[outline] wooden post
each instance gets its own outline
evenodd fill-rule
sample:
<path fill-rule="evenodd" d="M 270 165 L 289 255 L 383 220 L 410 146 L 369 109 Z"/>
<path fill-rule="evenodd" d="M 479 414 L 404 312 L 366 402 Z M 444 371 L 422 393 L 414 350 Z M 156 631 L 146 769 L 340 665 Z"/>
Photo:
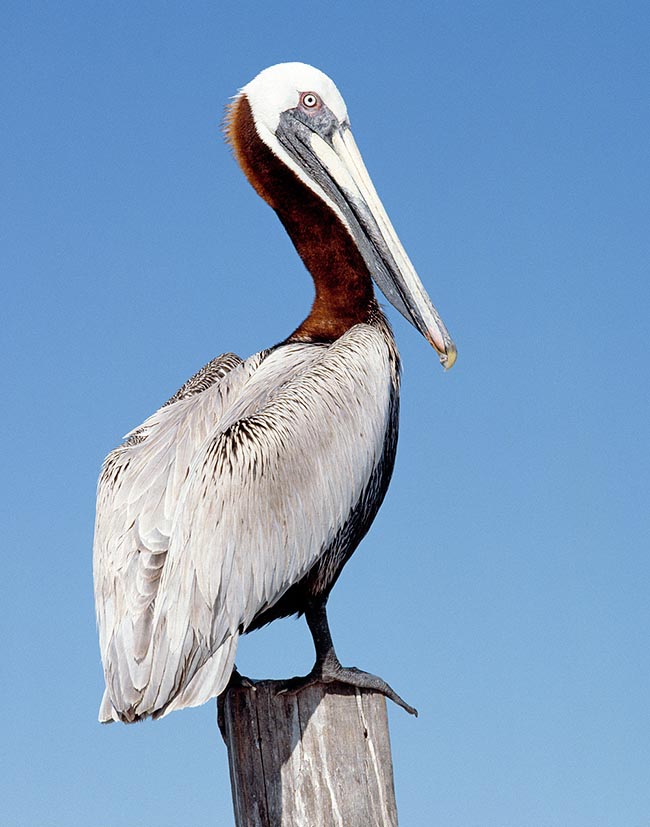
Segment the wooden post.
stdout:
<path fill-rule="evenodd" d="M 220 725 L 228 750 L 236 827 L 398 827 L 385 697 L 379 694 L 341 684 L 318 684 L 289 695 L 277 695 L 279 684 L 273 681 L 263 681 L 250 686 L 232 686 L 220 700 Z"/>

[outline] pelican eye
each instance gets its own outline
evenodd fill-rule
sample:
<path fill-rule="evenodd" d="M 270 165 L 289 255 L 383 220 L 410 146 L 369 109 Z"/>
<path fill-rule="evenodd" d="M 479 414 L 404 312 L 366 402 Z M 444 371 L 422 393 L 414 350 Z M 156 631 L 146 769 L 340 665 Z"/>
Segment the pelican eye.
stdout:
<path fill-rule="evenodd" d="M 311 92 L 306 92 L 301 95 L 300 103 L 306 108 L 311 109 L 316 108 L 320 106 L 321 102 L 319 98 L 315 93 Z"/>

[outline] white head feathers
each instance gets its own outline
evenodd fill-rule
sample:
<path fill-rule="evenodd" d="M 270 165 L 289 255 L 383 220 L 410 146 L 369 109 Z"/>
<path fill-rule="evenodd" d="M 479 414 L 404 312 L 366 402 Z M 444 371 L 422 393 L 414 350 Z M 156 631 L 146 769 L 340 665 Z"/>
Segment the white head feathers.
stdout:
<path fill-rule="evenodd" d="M 347 110 L 344 100 L 332 80 L 321 71 L 307 64 L 295 62 L 274 65 L 262 71 L 239 92 L 248 98 L 258 132 L 262 134 L 264 129 L 274 133 L 278 125 L 281 113 L 298 105 L 301 93 L 314 91 L 342 124 L 347 118 Z"/>

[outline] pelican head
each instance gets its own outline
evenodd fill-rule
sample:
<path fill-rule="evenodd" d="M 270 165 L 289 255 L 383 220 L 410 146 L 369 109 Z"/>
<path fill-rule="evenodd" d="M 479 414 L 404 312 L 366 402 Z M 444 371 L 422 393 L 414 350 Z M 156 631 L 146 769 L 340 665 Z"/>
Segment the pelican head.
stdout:
<path fill-rule="evenodd" d="M 456 348 L 444 324 L 428 296 L 385 211 L 366 169 L 351 131 L 345 102 L 332 80 L 316 68 L 302 63 L 283 63 L 265 69 L 241 90 L 234 102 L 232 111 L 244 98 L 248 103 L 257 135 L 270 151 L 333 211 L 352 238 L 371 276 L 387 299 L 435 348 L 444 367 L 449 369 L 456 361 Z M 261 186 L 254 170 L 240 158 L 242 166 L 257 191 L 277 210 L 277 195 L 268 187 Z"/>

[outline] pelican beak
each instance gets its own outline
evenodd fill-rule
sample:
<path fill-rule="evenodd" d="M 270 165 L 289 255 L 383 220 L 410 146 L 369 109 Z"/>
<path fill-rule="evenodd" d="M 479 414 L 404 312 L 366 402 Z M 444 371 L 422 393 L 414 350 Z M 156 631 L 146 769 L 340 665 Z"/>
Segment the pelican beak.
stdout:
<path fill-rule="evenodd" d="M 457 357 L 456 347 L 409 259 L 388 217 L 369 176 L 348 124 L 335 125 L 326 132 L 305 130 L 298 140 L 287 141 L 285 145 L 302 164 L 303 171 L 322 189 L 341 214 L 363 257 L 372 277 L 387 299 L 410 323 L 414 325 L 436 350 L 444 368 L 451 368 Z"/>

